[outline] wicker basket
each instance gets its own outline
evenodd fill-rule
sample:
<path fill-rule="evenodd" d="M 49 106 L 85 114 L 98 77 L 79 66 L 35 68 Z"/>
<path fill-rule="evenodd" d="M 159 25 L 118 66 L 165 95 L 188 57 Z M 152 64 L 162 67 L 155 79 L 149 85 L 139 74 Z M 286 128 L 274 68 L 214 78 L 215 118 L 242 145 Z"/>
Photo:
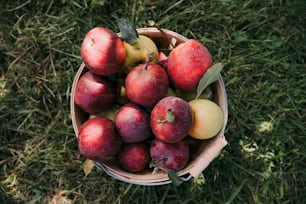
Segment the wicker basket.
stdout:
<path fill-rule="evenodd" d="M 226 92 L 222 77 L 221 77 L 213 84 L 214 100 L 221 108 L 224 118 L 224 123 L 220 132 L 213 138 L 209 140 L 203 140 L 196 149 L 192 151 L 190 160 L 187 166 L 177 173 L 182 179 L 186 181 L 192 178 L 198 177 L 201 173 L 212 161 L 227 144 L 227 142 L 224 136 L 224 132 L 226 125 L 228 116 L 228 112 Z M 103 171 L 110 176 L 114 178 L 125 182 L 142 185 L 162 185 L 171 183 L 166 172 L 159 171 L 156 173 L 152 174 L 152 169 L 148 169 L 141 173 L 130 173 L 121 168 L 116 161 L 111 161 L 102 163 L 94 162 L 95 166 Z M 141 28 L 137 29 L 138 33 L 150 37 L 156 44 L 160 48 L 168 48 L 171 40 L 176 39 L 176 45 L 177 45 L 187 40 L 184 36 L 169 30 L 163 29 L 163 32 L 156 28 Z M 83 63 L 82 63 L 74 78 L 71 94 L 71 114 L 73 127 L 77 137 L 81 125 L 88 119 L 89 115 L 82 111 L 74 102 L 74 98 L 76 85 L 80 77 L 87 69 Z"/>

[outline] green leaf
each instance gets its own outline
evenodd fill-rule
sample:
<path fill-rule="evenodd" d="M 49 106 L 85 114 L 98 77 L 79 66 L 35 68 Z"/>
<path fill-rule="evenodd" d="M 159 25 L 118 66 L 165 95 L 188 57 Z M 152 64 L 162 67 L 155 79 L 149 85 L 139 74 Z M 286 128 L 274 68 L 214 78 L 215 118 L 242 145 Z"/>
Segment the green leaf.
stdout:
<path fill-rule="evenodd" d="M 224 66 L 222 63 L 217 63 L 215 64 L 209 68 L 200 80 L 198 85 L 197 88 L 197 94 L 196 99 L 198 99 L 201 94 L 205 89 L 209 85 L 219 79 L 220 73 Z"/>
<path fill-rule="evenodd" d="M 166 172 L 167 172 L 169 179 L 172 183 L 173 185 L 177 187 L 178 186 L 185 181 L 180 177 L 178 176 L 174 170 L 169 169 L 165 169 L 164 167 L 164 163 L 166 159 L 163 160 L 159 162 L 152 160 L 150 161 L 149 166 L 151 168 L 160 169 Z"/>
<path fill-rule="evenodd" d="M 168 111 L 167 109 L 166 117 L 166 121 L 169 122 L 175 122 L 175 115 L 171 110 L 170 108 Z"/>
<path fill-rule="evenodd" d="M 117 21 L 119 29 L 121 34 L 121 38 L 126 42 L 130 44 L 132 44 L 137 41 L 138 35 L 138 33 L 135 27 L 134 26 L 128 19 L 124 18 L 121 18 Z"/>
<path fill-rule="evenodd" d="M 178 186 L 182 184 L 184 182 L 182 178 L 177 175 L 175 171 L 171 170 L 168 170 L 168 176 L 170 180 L 171 180 L 173 185 L 177 187 Z"/>
<path fill-rule="evenodd" d="M 158 162 L 154 160 L 151 160 L 149 164 L 149 167 L 152 168 L 163 168 L 163 163 L 162 162 Z"/>

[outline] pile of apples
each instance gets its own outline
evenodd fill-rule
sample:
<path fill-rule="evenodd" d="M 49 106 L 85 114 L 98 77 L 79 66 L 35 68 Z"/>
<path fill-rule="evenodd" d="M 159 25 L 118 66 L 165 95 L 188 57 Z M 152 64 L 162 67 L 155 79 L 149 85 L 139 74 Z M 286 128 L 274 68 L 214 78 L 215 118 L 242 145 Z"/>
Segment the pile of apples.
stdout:
<path fill-rule="evenodd" d="M 119 21 L 120 35 L 105 27 L 95 27 L 86 34 L 80 49 L 82 59 L 87 69 L 80 77 L 76 85 L 74 101 L 76 105 L 91 116 L 81 125 L 78 135 L 78 146 L 81 153 L 88 159 L 99 162 L 104 162 L 108 160 L 116 160 L 121 167 L 127 171 L 135 173 L 153 167 L 166 171 L 171 170 L 176 172 L 184 168 L 190 160 L 190 146 L 189 141 L 197 142 L 214 137 L 221 130 L 223 123 L 223 117 L 222 112 L 218 105 L 211 100 L 212 91 L 210 86 L 206 90 L 210 92 L 208 99 L 204 96 L 205 90 L 199 97 L 194 98 L 199 82 L 208 70 L 213 68 L 213 59 L 207 48 L 195 39 L 190 39 L 172 48 L 167 54 L 158 48 L 154 41 L 147 36 L 138 34 L 130 23 Z"/>

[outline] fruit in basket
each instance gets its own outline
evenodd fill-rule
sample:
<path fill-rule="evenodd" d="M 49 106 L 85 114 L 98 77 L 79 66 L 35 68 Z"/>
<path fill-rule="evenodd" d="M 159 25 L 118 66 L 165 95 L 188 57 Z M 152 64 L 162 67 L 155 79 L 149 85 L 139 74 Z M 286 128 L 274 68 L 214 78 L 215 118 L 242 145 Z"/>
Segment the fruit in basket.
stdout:
<path fill-rule="evenodd" d="M 146 144 L 142 143 L 135 143 L 131 144 L 125 144 L 119 152 L 118 155 L 118 161 L 121 167 L 126 170 L 130 172 L 139 172 L 143 170 L 147 167 L 150 160 L 150 157 L 149 148 Z"/>
<path fill-rule="evenodd" d="M 145 140 L 151 136 L 152 134 L 150 127 L 149 116 L 149 114 L 143 110 L 137 105 L 132 103 L 128 103 L 120 107 L 120 108 L 115 117 L 115 124 L 120 136 L 125 143 L 130 143 L 141 142 Z"/>
<path fill-rule="evenodd" d="M 126 51 L 126 55 L 123 66 L 127 74 L 132 68 L 140 64 L 143 64 L 148 62 L 157 63 L 158 61 L 158 49 L 156 45 L 152 39 L 147 36 L 143 35 L 139 35 L 133 24 L 127 19 L 123 18 L 122 18 L 118 20 L 118 26 L 120 30 L 121 37 L 123 40 L 124 46 Z"/>
<path fill-rule="evenodd" d="M 168 65 L 168 57 L 164 52 L 160 51 L 158 57 L 158 64 L 162 66 L 160 67 L 163 67 L 167 73 Z"/>
<path fill-rule="evenodd" d="M 159 139 L 164 142 L 171 143 L 175 143 L 180 141 L 187 136 L 192 124 L 192 112 L 188 102 L 178 97 L 174 96 L 168 96 L 161 99 L 153 108 L 151 112 L 150 120 L 150 124 L 153 134 Z"/>
<path fill-rule="evenodd" d="M 79 131 L 78 136 L 78 147 L 81 153 L 87 158 L 95 161 L 102 162 L 106 160 L 114 157 L 119 151 L 121 147 L 122 142 L 119 136 L 116 131 L 114 122 L 106 117 L 95 117 L 89 119 L 83 123 Z"/>
<path fill-rule="evenodd" d="M 183 141 L 181 141 L 177 143 L 172 144 L 166 143 L 158 139 L 153 139 L 153 140 L 150 145 L 150 153 L 152 160 L 155 164 L 155 166 L 162 168 L 160 169 L 178 171 L 184 168 L 188 162 L 189 161 L 190 153 L 189 146 Z"/>
<path fill-rule="evenodd" d="M 106 109 L 113 103 L 116 98 L 117 92 L 115 84 L 107 78 L 97 75 L 90 71 L 88 71 L 80 77 L 76 87 L 74 99 L 75 103 L 84 111 L 90 114 L 95 114 L 101 111 Z"/>
<path fill-rule="evenodd" d="M 161 66 L 157 64 L 148 63 L 138 65 L 134 68 L 127 74 L 125 83 L 126 93 L 129 99 L 133 102 L 139 105 L 147 107 L 151 107 L 157 103 L 160 99 L 166 96 L 168 91 L 169 85 L 169 79 L 167 74 Z"/>
<path fill-rule="evenodd" d="M 158 50 L 154 42 L 148 37 L 143 35 L 139 35 L 139 36 L 135 42 L 131 44 L 124 42 L 124 46 L 126 50 L 126 56 L 123 67 L 128 71 L 139 64 L 144 64 L 142 63 L 150 62 L 157 63 L 158 61 Z"/>
<path fill-rule="evenodd" d="M 128 73 L 122 70 L 117 73 L 107 77 L 112 79 L 111 80 L 116 82 L 117 88 L 117 99 L 114 103 L 115 106 L 119 107 L 131 101 L 126 97 L 126 93 L 125 78 Z M 209 140 L 200 141 L 197 139 L 192 139 L 191 143 L 190 141 L 191 138 L 188 136 L 182 140 L 189 145 L 190 150 L 196 151 L 189 153 L 191 157 L 189 159 L 195 160 L 195 164 L 197 163 L 198 153 L 201 153 L 203 150 L 202 146 L 203 142 L 211 141 Z M 123 170 L 125 168 L 121 165 L 119 166 L 119 156 L 110 163 L 115 165 L 110 167 L 110 173 L 115 177 L 119 175 L 129 175 L 131 179 L 139 176 L 132 173 L 128 174 Z M 140 32 L 144 32 L 150 36 L 154 36 L 152 39 L 159 44 L 156 45 L 162 45 L 160 52 L 169 44 L 162 42 L 163 41 L 167 41 L 166 34 L 169 38 L 169 35 L 171 39 L 171 33 L 167 34 L 167 30 L 165 30 L 166 36 L 162 35 L 159 37 L 155 37 L 157 30 L 155 29 L 144 29 Z M 177 93 L 178 88 L 174 87 L 172 83 L 171 86 L 169 86 L 167 95 L 176 95 L 181 98 L 181 95 Z M 179 45 L 183 41 L 185 41 L 185 38 L 182 38 L 178 35 L 173 38 L 177 38 Z M 184 170 L 181 173 L 188 171 L 193 168 L 193 163 Z M 158 181 L 165 181 L 165 177 L 163 176 L 160 177 L 158 173 L 157 177 Z M 144 174 L 150 177 L 151 172 L 144 171 L 146 172 L 141 172 L 136 174 Z M 76 117 L 76 125 L 84 121 L 79 119 L 79 117 Z M 154 107 L 141 107 L 144 109 L 148 112 Z M 196 93 L 198 94 L 202 93 L 203 90 L 205 90 L 204 86 L 199 86 L 201 91 Z M 72 115 L 74 117 L 75 115 L 78 116 L 80 110 L 76 110 L 76 113 Z M 145 179 L 140 182 L 147 183 L 151 183 Z M 118 83 L 118 78 L 125 83 Z M 194 98 L 195 89 L 193 89 L 193 94 L 191 98 Z M 146 90 L 148 93 L 152 91 L 150 88 Z M 172 180 L 170 176 L 168 169 L 169 180 Z M 159 65 L 163 66 L 163 64 L 158 61 Z M 76 132 L 80 128 L 76 126 Z M 169 160 L 164 158 L 160 162 L 167 160 Z M 83 115 L 82 113 L 80 118 L 83 119 Z M 80 70 L 85 72 L 86 69 Z M 172 118 L 171 114 L 167 114 Z M 188 165 L 188 160 L 185 166 Z M 190 75 L 188 74 L 185 76 L 187 77 Z M 165 142 L 164 142 L 164 144 L 170 144 Z M 140 77 L 139 80 L 143 80 Z M 125 142 L 123 145 L 127 145 Z M 181 143 L 179 142 L 173 144 Z M 154 169 L 153 171 L 152 173 L 154 173 Z M 166 71 L 167 73 L 167 68 Z M 221 87 L 216 87 L 219 88 Z"/>
<path fill-rule="evenodd" d="M 103 27 L 95 27 L 88 32 L 85 36 L 81 45 L 80 53 L 83 61 L 87 68 L 93 72 L 99 75 L 110 75 L 118 71 L 123 63 L 125 59 L 126 55 L 126 51 L 123 43 L 121 39 L 111 30 L 107 28 Z"/>
<path fill-rule="evenodd" d="M 213 60 L 211 55 L 207 48 L 198 41 L 193 39 L 190 39 L 185 42 L 180 44 L 171 51 L 168 58 L 168 71 L 169 77 L 174 86 L 179 89 L 186 91 L 191 91 L 196 89 L 199 82 L 202 77 L 208 69 L 213 64 Z"/>
<path fill-rule="evenodd" d="M 221 129 L 223 125 L 223 114 L 221 109 L 215 102 L 205 99 L 196 99 L 189 102 L 191 108 L 193 113 L 193 122 L 191 127 L 189 131 L 189 135 L 194 138 L 197 139 L 208 139 L 214 137 Z"/>

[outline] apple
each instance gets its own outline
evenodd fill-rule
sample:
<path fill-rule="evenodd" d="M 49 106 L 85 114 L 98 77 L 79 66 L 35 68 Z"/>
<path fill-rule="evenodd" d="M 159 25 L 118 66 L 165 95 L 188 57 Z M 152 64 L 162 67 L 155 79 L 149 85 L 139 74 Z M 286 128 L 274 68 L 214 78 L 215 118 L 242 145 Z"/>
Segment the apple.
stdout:
<path fill-rule="evenodd" d="M 188 144 L 183 141 L 181 141 L 177 143 L 172 144 L 166 143 L 156 138 L 154 139 L 153 139 L 150 145 L 150 155 L 154 163 L 158 163 L 162 168 L 162 169 L 169 170 L 178 171 L 184 168 L 187 164 L 189 160 L 190 154 L 190 152 Z"/>
<path fill-rule="evenodd" d="M 124 46 L 126 50 L 126 58 L 125 58 L 123 66 L 124 66 L 127 72 L 129 71 L 136 66 L 140 64 L 143 64 L 147 62 L 157 63 L 158 61 L 158 49 L 154 42 L 148 37 L 144 35 L 139 35 L 135 42 L 134 42 L 130 44 L 129 43 L 124 41 Z"/>
<path fill-rule="evenodd" d="M 107 78 L 102 76 L 97 75 L 90 71 L 88 71 L 81 76 L 78 81 L 76 87 L 74 99 L 75 103 L 84 111 L 90 114 L 96 114 L 103 110 L 107 109 L 115 100 L 117 94 L 116 85 L 111 81 Z"/>
<path fill-rule="evenodd" d="M 129 99 L 133 102 L 139 105 L 147 107 L 151 107 L 155 105 L 160 99 L 166 96 L 168 91 L 169 85 L 169 79 L 167 74 L 163 68 L 160 65 L 151 63 L 147 63 L 138 65 L 134 68 L 127 74 L 125 83 L 126 93 Z"/>
<path fill-rule="evenodd" d="M 149 114 L 143 110 L 137 105 L 132 103 L 128 103 L 120 107 L 115 117 L 115 124 L 120 136 L 125 143 L 130 143 L 141 142 L 145 140 L 151 136 L 152 134 L 150 127 L 150 121 Z"/>
<path fill-rule="evenodd" d="M 135 143 L 131 144 L 124 144 L 124 145 L 119 152 L 117 157 L 119 163 L 122 168 L 130 172 L 139 172 L 143 170 L 147 167 L 150 160 L 150 155 L 149 148 L 146 144 L 142 143 Z"/>
<path fill-rule="evenodd" d="M 158 57 L 158 64 L 161 65 L 161 68 L 162 66 L 167 73 L 168 67 L 168 57 L 164 52 L 160 51 Z"/>
<path fill-rule="evenodd" d="M 95 27 L 88 32 L 85 36 L 81 45 L 80 53 L 83 61 L 87 68 L 93 72 L 99 75 L 110 75 L 118 71 L 123 63 L 125 59 L 126 55 L 126 51 L 122 40 L 118 37 L 116 33 L 109 29 L 104 27 Z"/>
<path fill-rule="evenodd" d="M 168 58 L 168 73 L 170 80 L 174 87 L 186 91 L 191 91 L 195 89 L 203 75 L 205 74 L 209 67 L 211 67 L 213 63 L 213 59 L 210 53 L 205 46 L 198 41 L 194 39 L 190 39 L 180 44 L 171 51 Z"/>
<path fill-rule="evenodd" d="M 117 132 L 116 133 L 115 125 L 113 121 L 105 117 L 94 117 L 96 118 L 91 118 L 85 121 L 81 126 L 78 135 L 78 147 L 81 153 L 87 158 L 94 161 L 102 162 L 111 158 L 115 156 L 119 151 L 121 147 L 122 142 Z"/>
<path fill-rule="evenodd" d="M 151 112 L 150 121 L 150 125 L 153 133 L 156 137 L 164 142 L 171 143 L 175 143 L 180 141 L 187 136 L 192 124 L 192 112 L 188 102 L 178 97 L 174 96 L 167 96 L 160 100 L 153 108 Z"/>
<path fill-rule="evenodd" d="M 191 108 L 193 113 L 193 123 L 189 131 L 189 135 L 194 138 L 197 139 L 208 139 L 213 137 L 222 129 L 224 120 L 223 118 L 223 114 L 221 109 L 215 102 L 205 99 L 196 99 L 189 102 Z"/>

